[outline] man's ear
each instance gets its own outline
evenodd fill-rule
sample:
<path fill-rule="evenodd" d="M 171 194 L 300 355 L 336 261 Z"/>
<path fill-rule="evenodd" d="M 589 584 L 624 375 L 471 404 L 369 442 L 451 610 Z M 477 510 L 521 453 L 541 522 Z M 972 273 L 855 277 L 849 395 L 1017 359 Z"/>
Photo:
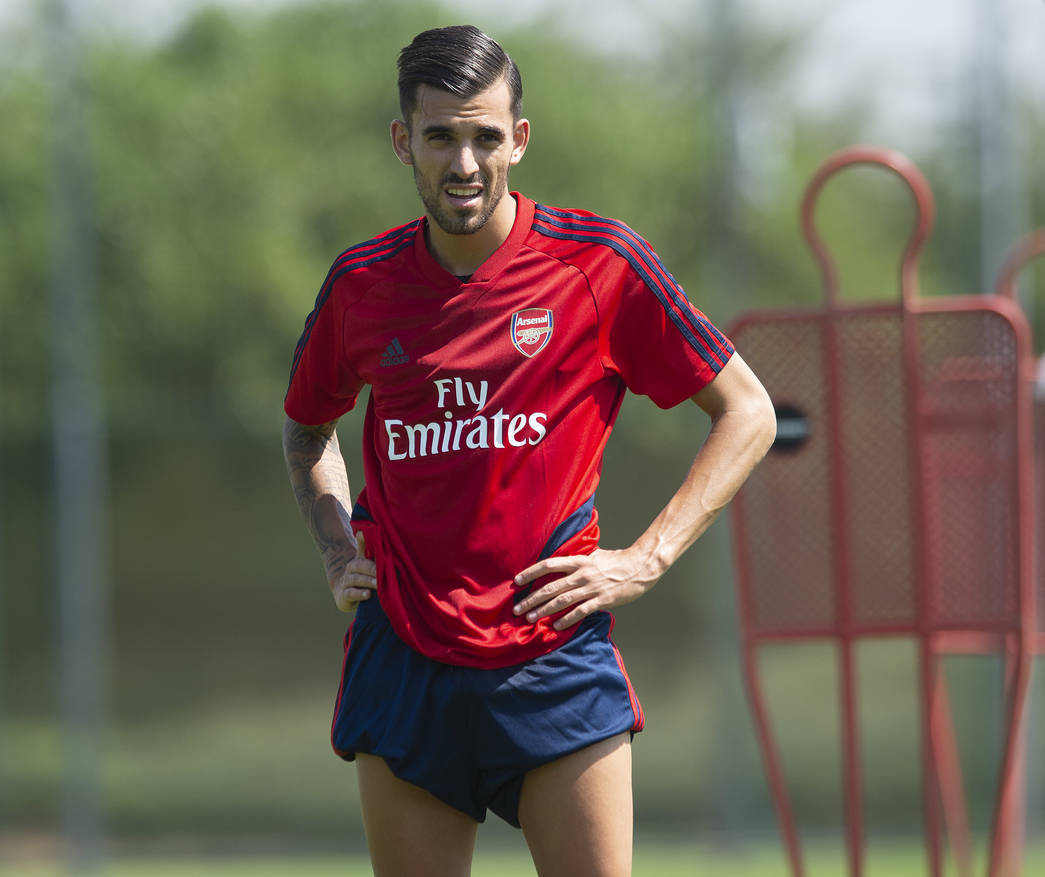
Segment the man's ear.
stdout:
<path fill-rule="evenodd" d="M 392 121 L 390 128 L 390 133 L 393 149 L 398 159 L 405 165 L 409 166 L 413 164 L 410 148 L 410 132 L 408 126 L 402 121 L 397 119 Z"/>
<path fill-rule="evenodd" d="M 510 162 L 511 165 L 517 165 L 521 160 L 527 147 L 530 135 L 530 124 L 527 119 L 523 118 L 515 122 L 513 133 L 513 150 Z"/>

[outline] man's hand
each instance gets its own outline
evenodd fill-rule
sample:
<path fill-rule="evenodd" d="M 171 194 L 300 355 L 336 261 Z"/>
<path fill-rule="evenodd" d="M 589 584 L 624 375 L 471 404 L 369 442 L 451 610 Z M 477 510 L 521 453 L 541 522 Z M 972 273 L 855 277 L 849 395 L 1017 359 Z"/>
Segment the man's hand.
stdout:
<path fill-rule="evenodd" d="M 514 609 L 516 615 L 526 614 L 526 620 L 532 623 L 570 607 L 575 607 L 553 623 L 554 630 L 563 630 L 579 622 L 596 611 L 609 609 L 632 602 L 650 590 L 661 576 L 650 571 L 650 564 L 635 554 L 634 550 L 597 550 L 590 555 L 551 557 L 532 565 L 515 577 L 515 584 L 521 587 L 550 574 L 561 574 L 561 577 L 546 583 L 520 601 Z"/>
<path fill-rule="evenodd" d="M 338 609 L 343 612 L 352 612 L 361 601 L 369 599 L 377 586 L 376 563 L 365 556 L 365 542 L 363 534 L 356 532 L 356 556 L 348 562 L 338 577 L 331 585 L 332 594 Z"/>

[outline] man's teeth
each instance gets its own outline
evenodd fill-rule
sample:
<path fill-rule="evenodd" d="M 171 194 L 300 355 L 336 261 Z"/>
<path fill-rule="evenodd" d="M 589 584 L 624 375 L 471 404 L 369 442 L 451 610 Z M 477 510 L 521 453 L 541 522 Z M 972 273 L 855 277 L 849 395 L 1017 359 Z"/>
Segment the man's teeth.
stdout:
<path fill-rule="evenodd" d="M 471 197 L 477 195 L 478 191 L 474 189 L 469 189 L 449 187 L 446 190 L 449 195 L 460 197 Z"/>

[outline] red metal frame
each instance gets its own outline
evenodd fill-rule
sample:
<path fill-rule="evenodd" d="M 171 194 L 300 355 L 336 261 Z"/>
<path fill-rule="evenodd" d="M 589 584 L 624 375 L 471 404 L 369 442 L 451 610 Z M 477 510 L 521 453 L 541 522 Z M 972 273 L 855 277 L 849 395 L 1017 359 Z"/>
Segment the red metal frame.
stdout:
<path fill-rule="evenodd" d="M 1018 304 L 1017 280 L 1020 273 L 1032 260 L 1045 255 L 1045 228 L 1040 228 L 1026 235 L 1009 252 L 1000 270 L 995 289 L 996 295 Z M 1037 436 L 1036 453 L 1039 458 L 1035 475 L 1038 488 L 1039 526 L 1045 523 L 1042 510 L 1045 506 L 1045 398 L 1038 399 L 1038 384 L 1045 385 L 1045 354 L 1027 366 L 1028 395 L 1036 400 L 1035 411 Z M 1035 619 L 1033 635 L 1033 651 L 1038 654 L 1045 654 L 1045 610 L 1045 573 L 1045 559 L 1038 557 L 1035 579 L 1037 586 L 1036 598 L 1040 615 Z M 1038 543 L 1045 549 L 1045 538 Z"/>
<path fill-rule="evenodd" d="M 1024 829 L 1025 825 L 1023 772 L 1025 741 L 1022 728 L 1016 744 L 1016 755 L 1019 765 L 1016 782 L 1004 802 L 1005 811 L 1002 824 L 1010 827 L 1003 839 L 1004 850 L 1002 854 L 1006 865 L 1014 875 L 1019 872 L 1022 861 Z M 1039 397 L 1037 387 L 1045 377 L 1045 355 L 1029 366 L 1031 383 L 1026 390 L 1035 401 L 1035 471 L 1037 524 L 1039 531 L 1035 544 L 1039 552 L 1045 545 L 1040 529 L 1045 520 L 1045 420 L 1045 399 Z M 1045 227 L 1029 233 L 1010 250 L 999 272 L 994 291 L 996 295 L 1018 303 L 1017 286 L 1018 275 L 1032 260 L 1045 254 Z M 1035 571 L 1037 614 L 1031 636 L 1032 652 L 1039 655 L 1045 654 L 1045 560 L 1035 552 Z"/>
<path fill-rule="evenodd" d="M 802 229 L 820 268 L 827 303 L 822 312 L 788 311 L 747 315 L 732 330 L 735 341 L 751 324 L 818 320 L 821 330 L 826 406 L 830 422 L 829 459 L 833 616 L 829 622 L 775 628 L 757 617 L 753 594 L 751 549 L 759 534 L 748 532 L 745 510 L 747 486 L 733 503 L 732 519 L 742 643 L 742 666 L 757 734 L 786 852 L 794 875 L 804 875 L 800 844 L 779 754 L 771 730 L 757 664 L 758 646 L 787 639 L 835 641 L 839 663 L 847 853 L 850 875 L 862 875 L 864 842 L 857 694 L 853 652 L 855 640 L 865 636 L 910 635 L 918 643 L 921 702 L 922 798 L 928 862 L 932 877 L 941 875 L 940 820 L 945 820 L 955 861 L 963 877 L 971 871 L 971 847 L 959 757 L 940 660 L 943 654 L 1001 652 L 1007 656 L 1005 703 L 1005 739 L 993 819 L 989 873 L 998 876 L 1015 866 L 1012 805 L 1020 764 L 1017 743 L 1029 677 L 1033 614 L 1032 548 L 1033 544 L 1032 425 L 1029 393 L 1014 393 L 1014 462 L 1006 472 L 1014 541 L 1012 571 L 1015 606 L 1011 616 L 950 623 L 938 603 L 945 598 L 927 545 L 941 509 L 930 477 L 912 477 L 910 498 L 916 583 L 915 610 L 911 618 L 871 624 L 854 616 L 849 511 L 854 497 L 848 482 L 851 467 L 839 420 L 844 402 L 842 321 L 898 314 L 902 324 L 902 360 L 906 379 L 907 465 L 911 473 L 933 472 L 942 463 L 933 453 L 926 412 L 931 408 L 932 396 L 922 384 L 920 325 L 926 315 L 992 313 L 1011 329 L 1016 356 L 1017 386 L 1026 387 L 1030 378 L 1030 333 L 1021 310 L 1003 298 L 978 296 L 919 299 L 917 283 L 917 260 L 931 230 L 934 210 L 930 187 L 916 166 L 902 154 L 862 145 L 836 153 L 819 168 L 806 189 L 801 211 Z M 916 220 L 900 264 L 900 303 L 848 306 L 840 301 L 836 267 L 814 225 L 814 207 L 823 185 L 837 172 L 855 164 L 878 165 L 900 176 L 914 197 Z M 1045 252 L 1045 237 L 1032 246 Z"/>
<path fill-rule="evenodd" d="M 1016 284 L 1019 273 L 1034 259 L 1045 255 L 1045 227 L 1029 233 L 1014 246 L 1003 263 L 995 288 L 996 295 L 1018 303 Z M 1038 494 L 1039 516 L 1045 504 L 1045 399 L 1038 399 L 1038 386 L 1045 383 L 1045 354 L 1028 366 L 1029 394 L 1036 399 L 1037 445 L 1038 464 L 1036 475 Z M 1038 557 L 1036 576 L 1039 615 L 1036 620 L 1033 638 L 1033 650 L 1038 654 L 1045 654 L 1045 610 L 1045 574 L 1045 559 Z M 1038 519 L 1038 525 L 1045 524 L 1045 515 Z M 1045 549 L 1045 538 L 1038 543 Z"/>

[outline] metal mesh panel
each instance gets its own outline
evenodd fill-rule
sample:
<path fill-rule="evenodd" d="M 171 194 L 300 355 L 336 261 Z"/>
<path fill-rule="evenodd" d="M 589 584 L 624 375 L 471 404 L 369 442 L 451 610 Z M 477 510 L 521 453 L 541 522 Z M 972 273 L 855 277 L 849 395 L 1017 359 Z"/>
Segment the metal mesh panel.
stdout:
<path fill-rule="evenodd" d="M 796 631 L 833 626 L 834 614 L 832 579 L 833 556 L 829 486 L 829 440 L 824 372 L 823 332 L 820 319 L 816 318 L 749 323 L 733 333 L 733 339 L 778 406 L 785 405 L 807 417 L 809 436 L 798 448 L 771 451 L 749 479 L 737 505 L 747 536 L 743 550 L 749 571 L 750 599 L 755 627 Z"/>
<path fill-rule="evenodd" d="M 843 471 L 838 474 L 845 480 L 844 520 L 850 552 L 849 578 L 852 625 L 856 627 L 913 623 L 917 613 L 916 590 L 915 527 L 912 508 L 908 404 L 903 351 L 903 321 L 899 311 L 846 314 L 836 319 L 841 390 L 837 415 L 843 450 Z"/>
<path fill-rule="evenodd" d="M 923 387 L 924 469 L 922 481 L 926 489 L 928 530 L 926 540 L 929 604 L 934 623 L 945 628 L 1017 623 L 1019 610 L 1018 567 L 1019 528 L 1016 489 L 1017 457 L 1016 399 L 1019 392 L 1017 346 L 1010 322 L 994 312 L 969 310 L 923 315 L 918 324 Z"/>
<path fill-rule="evenodd" d="M 734 510 L 750 613 L 745 622 L 757 632 L 800 634 L 849 627 L 854 633 L 912 628 L 918 623 L 920 595 L 925 598 L 931 627 L 975 629 L 1018 623 L 1018 540 L 1016 407 L 1019 355 L 1012 324 L 994 311 L 971 309 L 921 313 L 908 316 L 917 381 L 907 373 L 904 317 L 899 307 L 862 309 L 838 313 L 751 319 L 733 332 L 738 348 L 764 383 L 778 410 L 803 420 L 809 435 L 802 441 L 778 442 L 745 484 Z M 920 538 L 916 504 L 921 486 L 925 530 Z M 832 445 L 837 441 L 840 466 L 832 472 Z M 837 407 L 831 402 L 831 379 L 837 381 Z"/>

